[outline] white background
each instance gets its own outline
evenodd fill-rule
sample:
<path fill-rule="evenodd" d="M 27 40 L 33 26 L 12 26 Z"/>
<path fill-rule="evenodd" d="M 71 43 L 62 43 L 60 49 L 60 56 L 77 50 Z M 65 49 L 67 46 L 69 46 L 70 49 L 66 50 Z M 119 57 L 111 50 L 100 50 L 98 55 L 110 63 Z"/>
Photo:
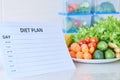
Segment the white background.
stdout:
<path fill-rule="evenodd" d="M 61 21 L 59 16 L 58 13 L 59 12 L 60 12 L 63 5 L 62 4 L 62 0 L 0 0 L 3 3 L 1 4 L 2 5 L 2 10 L 1 7 L 0 5 L 0 8 L 0 9 L 2 12 L 0 11 L 1 16 L 2 14 L 2 20 L 5 21 L 15 21 L 24 22 L 22 21 L 27 22 L 50 22 L 59 23 L 59 21 Z"/>

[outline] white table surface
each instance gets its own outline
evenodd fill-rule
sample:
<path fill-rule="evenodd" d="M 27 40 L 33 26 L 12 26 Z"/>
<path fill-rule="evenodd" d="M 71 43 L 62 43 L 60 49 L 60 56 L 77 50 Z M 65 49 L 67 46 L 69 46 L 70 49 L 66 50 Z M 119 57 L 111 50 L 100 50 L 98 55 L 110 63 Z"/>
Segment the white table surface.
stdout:
<path fill-rule="evenodd" d="M 120 61 L 116 61 L 116 62 L 104 64 L 90 64 L 78 63 L 74 62 L 76 67 L 76 70 L 74 71 L 68 71 L 58 72 L 45 74 L 41 75 L 21 78 L 11 79 L 7 77 L 5 77 L 4 72 L 4 70 L 2 66 L 0 68 L 0 80 L 120 80 Z"/>

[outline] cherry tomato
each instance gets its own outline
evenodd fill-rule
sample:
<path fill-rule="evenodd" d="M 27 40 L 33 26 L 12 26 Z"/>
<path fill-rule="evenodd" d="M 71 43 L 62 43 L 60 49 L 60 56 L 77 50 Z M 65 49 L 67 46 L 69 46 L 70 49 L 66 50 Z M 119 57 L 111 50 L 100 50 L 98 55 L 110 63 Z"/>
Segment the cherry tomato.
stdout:
<path fill-rule="evenodd" d="M 96 39 L 94 38 L 90 38 L 90 42 L 95 43 L 96 43 Z"/>
<path fill-rule="evenodd" d="M 78 4 L 76 4 L 72 3 L 74 4 L 68 4 L 70 5 L 68 6 L 73 8 L 73 10 L 77 10 L 79 8 Z"/>
<path fill-rule="evenodd" d="M 78 21 L 74 21 L 73 24 L 78 27 L 79 27 L 81 23 Z"/>
<path fill-rule="evenodd" d="M 97 44 L 99 41 L 99 39 L 97 38 L 95 38 Z"/>
<path fill-rule="evenodd" d="M 88 45 L 89 48 L 93 47 L 93 45 L 94 44 L 90 43 Z"/>
<path fill-rule="evenodd" d="M 71 50 L 70 46 L 68 49 L 69 53 Z"/>
<path fill-rule="evenodd" d="M 72 13 L 74 9 L 70 6 L 68 6 L 68 13 Z"/>
<path fill-rule="evenodd" d="M 88 47 L 88 45 L 86 44 L 82 44 L 81 47 Z"/>
<path fill-rule="evenodd" d="M 90 42 L 97 43 L 99 42 L 98 38 L 92 38 L 91 37 Z"/>
<path fill-rule="evenodd" d="M 86 44 L 86 41 L 84 40 L 79 40 L 78 43 L 79 45 Z"/>
<path fill-rule="evenodd" d="M 90 43 L 90 37 L 86 37 L 85 40 L 87 44 Z"/>
<path fill-rule="evenodd" d="M 74 58 L 76 58 L 76 53 L 73 51 L 71 51 L 69 52 L 71 57 Z"/>
<path fill-rule="evenodd" d="M 95 50 L 95 48 L 94 47 L 90 47 L 89 52 L 89 53 L 93 54 Z"/>
<path fill-rule="evenodd" d="M 88 46 L 89 48 L 94 47 L 96 50 L 96 45 L 97 47 L 96 43 L 91 42 L 91 43 L 88 44 Z"/>

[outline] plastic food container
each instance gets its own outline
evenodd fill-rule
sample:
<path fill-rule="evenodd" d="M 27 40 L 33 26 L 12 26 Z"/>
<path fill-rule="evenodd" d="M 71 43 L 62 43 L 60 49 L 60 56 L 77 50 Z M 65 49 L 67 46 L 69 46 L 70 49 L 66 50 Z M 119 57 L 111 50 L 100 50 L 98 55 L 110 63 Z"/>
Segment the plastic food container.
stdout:
<path fill-rule="evenodd" d="M 1 51 L 0 53 L 0 70 L 2 66 L 2 60 Z"/>
<path fill-rule="evenodd" d="M 104 20 L 110 16 L 112 16 L 118 19 L 120 19 L 120 14 L 118 13 L 114 14 L 94 14 L 92 17 L 92 22 L 91 20 L 92 25 L 95 24 L 99 23 L 99 21 Z"/>
<path fill-rule="evenodd" d="M 81 13 L 90 13 L 91 12 L 92 4 L 92 0 L 64 0 L 63 3 L 64 1 L 63 5 L 64 3 L 63 12 L 66 13 L 72 14 Z"/>
<path fill-rule="evenodd" d="M 93 12 L 103 13 L 104 11 L 105 13 L 108 12 L 106 13 L 111 12 L 119 12 L 119 7 L 120 1 L 118 0 L 93 0 L 95 1 L 94 4 Z"/>
<path fill-rule="evenodd" d="M 86 15 L 83 14 L 79 15 L 74 15 L 64 16 L 63 19 L 63 32 L 66 33 L 77 33 L 79 30 L 79 28 L 84 28 L 92 26 L 91 25 L 91 16 L 93 15 L 90 14 Z"/>

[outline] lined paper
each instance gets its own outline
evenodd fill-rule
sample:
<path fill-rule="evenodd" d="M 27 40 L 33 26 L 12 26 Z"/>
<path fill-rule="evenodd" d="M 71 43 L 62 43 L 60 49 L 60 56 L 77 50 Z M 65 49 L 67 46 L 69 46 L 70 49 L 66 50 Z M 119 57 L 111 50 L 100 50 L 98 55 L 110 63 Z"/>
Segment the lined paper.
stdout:
<path fill-rule="evenodd" d="M 67 48 L 65 44 L 64 38 L 60 27 L 56 25 L 46 24 L 28 23 L 1 23 L 0 26 L 0 47 L 1 47 L 4 58 L 4 61 L 6 72 L 9 75 L 7 76 L 16 77 L 29 76 L 42 74 L 50 72 L 62 71 L 64 70 L 75 69 L 74 65 L 69 55 Z"/>

